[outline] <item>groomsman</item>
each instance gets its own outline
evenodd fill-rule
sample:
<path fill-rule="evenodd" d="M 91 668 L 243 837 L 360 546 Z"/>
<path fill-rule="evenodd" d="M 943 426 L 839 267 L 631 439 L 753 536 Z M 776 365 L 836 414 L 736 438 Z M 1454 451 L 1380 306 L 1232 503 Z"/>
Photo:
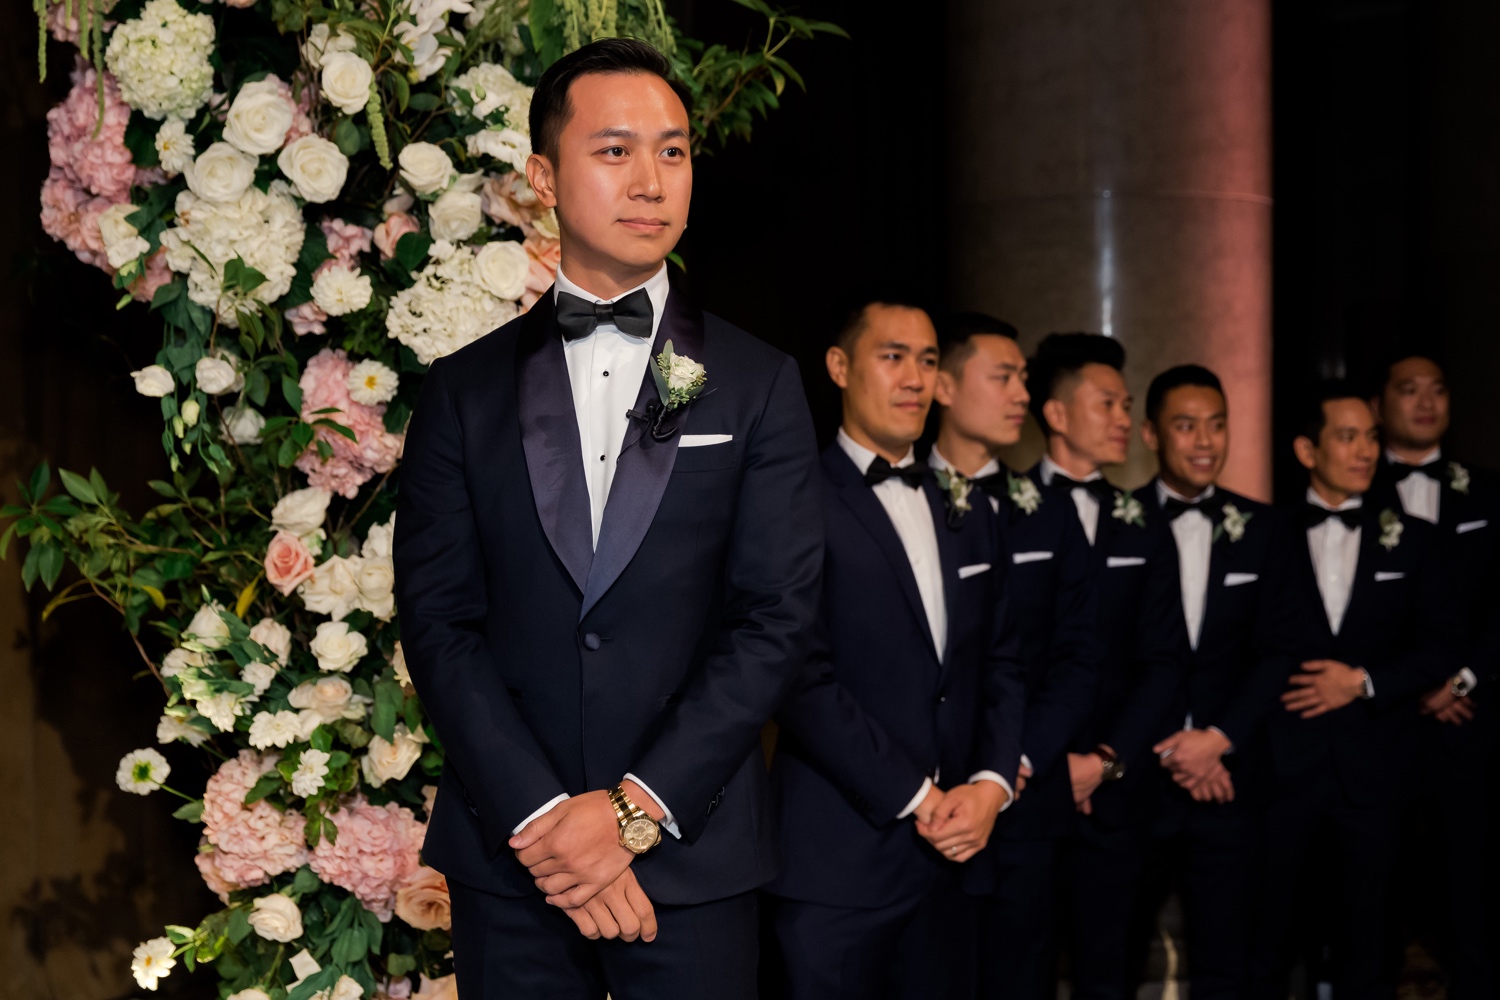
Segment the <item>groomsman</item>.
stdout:
<path fill-rule="evenodd" d="M 1060 841 L 1074 831 L 1077 815 L 1065 756 L 1088 714 L 1104 645 L 1095 623 L 1098 608 L 1093 555 L 1071 502 L 1045 502 L 1031 479 L 1012 473 L 999 462 L 999 450 L 1019 441 L 1029 401 L 1026 362 L 1010 324 L 978 313 L 955 316 L 945 330 L 935 396 L 942 407 L 940 431 L 929 460 L 937 472 L 974 486 L 997 513 L 1009 553 L 1009 604 L 1017 627 L 1026 684 L 1026 705 L 1022 744 L 1024 770 L 1018 800 L 998 824 L 989 846 L 970 864 L 965 888 L 979 896 L 980 996 L 1033 1000 L 1055 997 L 1055 928 L 1056 860 Z"/>
<path fill-rule="evenodd" d="M 1101 467 L 1124 462 L 1131 430 L 1131 399 L 1123 378 L 1124 350 L 1116 340 L 1094 334 L 1051 334 L 1042 341 L 1030 365 L 1032 410 L 1047 436 L 1047 453 L 1028 475 L 1046 504 L 1073 505 L 1093 553 L 1099 579 L 1096 630 L 1106 643 L 1097 688 L 1085 720 L 1071 741 L 1066 759 L 1075 805 L 1081 815 L 1064 857 L 1067 939 L 1074 998 L 1123 997 L 1129 994 L 1128 932 L 1149 833 L 1149 808 L 1157 764 L 1151 750 L 1175 702 L 1187 665 L 1177 566 L 1168 519 L 1131 491 L 1116 489 L 1104 480 Z"/>
<path fill-rule="evenodd" d="M 913 452 L 932 401 L 939 352 L 933 324 L 921 309 L 875 300 L 856 310 L 827 356 L 828 374 L 842 391 L 843 422 L 836 442 L 822 454 L 824 517 L 828 525 L 821 629 L 828 643 L 778 715 L 781 736 L 773 769 L 784 870 L 767 890 L 777 898 L 772 918 L 792 997 L 810 1000 L 888 996 L 919 998 L 959 995 L 971 988 L 973 955 L 966 946 L 973 923 L 958 885 L 959 866 L 985 847 L 998 813 L 1014 798 L 1024 691 L 1003 601 L 1006 572 L 989 505 L 965 506 L 943 492 Z"/>
<path fill-rule="evenodd" d="M 1434 540 L 1440 547 L 1444 573 L 1453 580 L 1452 595 L 1462 604 L 1468 628 L 1458 648 L 1457 670 L 1421 696 L 1420 756 L 1423 779 L 1416 818 L 1431 832 L 1424 848 L 1430 860 L 1411 870 L 1440 873 L 1425 895 L 1439 903 L 1438 935 L 1431 942 L 1449 976 L 1449 998 L 1494 997 L 1496 984 L 1487 928 L 1486 876 L 1492 867 L 1487 851 L 1474 848 L 1491 840 L 1487 790 L 1495 737 L 1492 705 L 1483 705 L 1500 676 L 1486 626 L 1494 614 L 1496 540 L 1500 537 L 1500 488 L 1491 472 L 1446 457 L 1441 443 L 1449 425 L 1450 397 L 1441 365 L 1421 352 L 1410 351 L 1392 356 L 1373 405 L 1385 435 L 1376 483 L 1394 490 L 1406 515 L 1435 525 Z"/>
<path fill-rule="evenodd" d="M 1190 991 L 1195 1000 L 1244 996 L 1247 976 L 1250 895 L 1256 824 L 1249 789 L 1261 752 L 1263 719 L 1280 690 L 1261 681 L 1254 667 L 1266 625 L 1264 582 L 1279 534 L 1274 510 L 1218 484 L 1229 451 L 1229 413 L 1222 385 L 1215 373 L 1194 364 L 1169 369 L 1154 378 L 1147 393 L 1143 439 L 1159 460 L 1159 474 L 1149 489 L 1150 508 L 1170 522 L 1179 572 L 1190 669 L 1168 720 L 1170 735 L 1152 748 L 1159 758 L 1153 836 L 1138 931 L 1154 930 L 1156 913 L 1169 885 L 1175 881 L 1184 890 Z"/>
<path fill-rule="evenodd" d="M 1416 698 L 1452 671 L 1445 646 L 1454 639 L 1458 623 L 1448 614 L 1444 583 L 1433 571 L 1432 525 L 1403 513 L 1395 493 L 1370 490 L 1379 453 L 1377 426 L 1367 402 L 1347 386 L 1324 386 L 1307 406 L 1293 448 L 1310 477 L 1299 525 L 1288 527 L 1288 558 L 1273 560 L 1274 575 L 1267 581 L 1278 647 L 1266 663 L 1289 681 L 1281 711 L 1272 710 L 1267 723 L 1272 790 L 1264 817 L 1265 865 L 1259 874 L 1262 896 L 1252 960 L 1252 995 L 1285 998 L 1292 961 L 1291 930 L 1310 903 L 1307 868 L 1332 874 L 1341 911 L 1318 922 L 1331 938 L 1333 995 L 1343 998 L 1394 996 L 1394 985 L 1383 962 L 1387 896 L 1397 841 L 1397 807 L 1412 775 Z"/>

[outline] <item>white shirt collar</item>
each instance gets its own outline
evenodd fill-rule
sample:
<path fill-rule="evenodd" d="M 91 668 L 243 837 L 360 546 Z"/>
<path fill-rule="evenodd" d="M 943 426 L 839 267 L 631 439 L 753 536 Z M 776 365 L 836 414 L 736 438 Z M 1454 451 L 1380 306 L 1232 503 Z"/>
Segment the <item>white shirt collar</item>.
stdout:
<path fill-rule="evenodd" d="M 957 471 L 955 466 L 944 457 L 934 444 L 929 457 L 929 466 L 947 471 Z M 992 458 L 972 476 L 964 477 L 973 480 L 997 473 L 1001 470 L 999 460 Z"/>
<path fill-rule="evenodd" d="M 1307 502 L 1323 509 L 1335 512 L 1361 508 L 1363 503 L 1362 496 L 1354 496 L 1337 506 L 1330 505 L 1310 486 L 1305 494 Z"/>
<path fill-rule="evenodd" d="M 560 265 L 557 271 L 554 289 L 554 303 L 558 293 L 566 292 L 590 302 L 614 302 L 641 289 L 645 289 L 653 309 L 653 337 L 660 324 L 670 289 L 670 282 L 667 266 L 664 262 L 660 269 L 650 278 L 640 285 L 612 298 L 606 299 L 586 290 L 569 279 L 564 273 Z"/>
<path fill-rule="evenodd" d="M 1388 462 L 1393 463 L 1399 462 L 1416 466 L 1420 468 L 1440 461 L 1442 457 L 1442 450 L 1440 444 L 1418 461 L 1414 463 L 1407 463 L 1394 454 L 1392 450 L 1387 448 L 1384 453 Z"/>
<path fill-rule="evenodd" d="M 1041 459 L 1040 474 L 1043 484 L 1050 486 L 1054 475 L 1060 473 L 1069 478 L 1084 482 L 1091 482 L 1103 478 L 1102 472 L 1097 469 L 1092 473 L 1084 477 L 1080 480 L 1065 471 L 1045 454 Z"/>
<path fill-rule="evenodd" d="M 1157 493 L 1159 504 L 1164 506 L 1167 499 L 1172 498 L 1191 505 L 1197 505 L 1211 498 L 1216 493 L 1216 486 L 1212 483 L 1195 499 L 1184 496 L 1168 487 L 1159 476 L 1156 480 Z"/>
<path fill-rule="evenodd" d="M 876 453 L 854 441 L 841 426 L 836 437 L 840 446 L 857 467 L 861 475 L 865 474 L 877 456 Z M 908 452 L 900 461 L 893 463 L 893 467 L 900 468 L 910 465 L 915 461 L 914 452 L 914 447 L 909 447 Z"/>

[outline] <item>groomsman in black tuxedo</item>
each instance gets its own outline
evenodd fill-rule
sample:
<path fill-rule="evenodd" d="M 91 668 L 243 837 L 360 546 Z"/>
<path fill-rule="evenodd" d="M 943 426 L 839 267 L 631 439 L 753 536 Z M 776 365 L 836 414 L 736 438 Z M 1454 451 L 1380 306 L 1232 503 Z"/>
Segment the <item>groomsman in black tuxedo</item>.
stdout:
<path fill-rule="evenodd" d="M 775 840 L 760 733 L 800 670 L 814 633 L 823 550 L 814 436 L 795 362 L 692 304 L 670 280 L 665 262 L 687 221 L 692 181 L 688 103 L 667 59 L 642 42 L 607 38 L 562 57 L 541 76 L 529 111 L 535 151 L 526 171 L 542 205 L 557 209 L 562 241 L 557 283 L 526 315 L 431 366 L 406 440 L 394 553 L 406 663 L 448 753 L 423 853 L 451 888 L 454 961 L 466 1000 L 521 997 L 754 998 L 758 923 L 756 889 L 775 875 Z"/>
<path fill-rule="evenodd" d="M 932 400 L 939 353 L 933 324 L 921 309 L 875 300 L 855 310 L 826 358 L 829 374 L 842 391 L 843 420 L 837 441 L 823 453 L 824 519 L 828 527 L 821 624 L 829 646 L 776 716 L 782 728 L 773 770 L 784 869 L 767 890 L 776 898 L 773 921 L 792 997 L 811 999 L 963 996 L 972 988 L 972 917 L 958 884 L 961 866 L 986 845 L 998 813 L 1015 798 L 1024 689 L 1003 602 L 1006 568 L 989 504 L 968 504 L 964 494 L 942 490 L 914 452 Z"/>
<path fill-rule="evenodd" d="M 1494 996 L 1496 987 L 1488 918 L 1493 905 L 1486 897 L 1493 865 L 1487 850 L 1475 849 L 1493 837 L 1487 789 L 1495 744 L 1494 706 L 1486 704 L 1498 679 L 1490 623 L 1495 616 L 1496 548 L 1500 533 L 1500 487 L 1492 473 L 1446 456 L 1441 445 L 1449 425 L 1450 400 L 1442 366 L 1423 353 L 1408 350 L 1391 356 L 1373 406 L 1383 431 L 1384 447 L 1377 473 L 1377 485 L 1394 489 L 1405 515 L 1436 525 L 1434 537 L 1454 598 L 1462 604 L 1467 630 L 1459 647 L 1458 669 L 1421 696 L 1420 758 L 1423 776 L 1413 818 L 1422 831 L 1421 859 L 1406 867 L 1409 872 L 1439 872 L 1422 880 L 1421 894 L 1439 914 L 1431 944 L 1448 974 L 1448 996 L 1454 1000 Z"/>
<path fill-rule="evenodd" d="M 1070 742 L 1066 760 L 1079 821 L 1064 853 L 1066 936 L 1074 998 L 1119 998 L 1130 993 L 1128 933 L 1150 828 L 1149 809 L 1158 766 L 1151 750 L 1175 703 L 1187 667 L 1177 563 L 1168 518 L 1151 508 L 1148 500 L 1108 484 L 1101 467 L 1124 462 L 1131 432 L 1131 399 L 1123 378 L 1124 350 L 1117 341 L 1098 334 L 1051 334 L 1042 341 L 1030 365 L 1031 409 L 1047 435 L 1047 453 L 1028 475 L 1046 504 L 1073 505 L 1093 553 L 1099 582 L 1096 629 L 1106 644 L 1096 689 L 1086 718 Z"/>
<path fill-rule="evenodd" d="M 1201 366 L 1185 365 L 1160 373 L 1149 386 L 1142 432 L 1146 444 L 1158 456 L 1159 474 L 1149 489 L 1150 509 L 1169 520 L 1179 569 L 1182 608 L 1190 650 L 1188 674 L 1167 721 L 1169 734 L 1152 748 L 1159 758 L 1152 843 L 1137 931 L 1154 931 L 1156 913 L 1170 884 L 1180 885 L 1185 903 L 1190 992 L 1195 999 L 1243 997 L 1247 986 L 1249 919 L 1256 821 L 1249 789 L 1263 750 L 1263 722 L 1280 688 L 1267 688 L 1255 669 L 1268 620 L 1264 588 L 1279 533 L 1274 509 L 1219 485 L 1230 443 L 1227 400 L 1218 376 Z M 1135 950 L 1144 953 L 1144 933 Z"/>
<path fill-rule="evenodd" d="M 988 848 L 974 859 L 965 875 L 965 887 L 979 898 L 980 997 L 1050 1000 L 1056 995 L 1055 905 L 1058 844 L 1076 828 L 1077 816 L 1066 756 L 1090 709 L 1105 640 L 1096 626 L 1098 604 L 1095 562 L 1072 502 L 1044 501 L 1034 482 L 1002 466 L 998 451 L 1019 441 L 1030 398 L 1026 384 L 1026 363 L 1011 325 L 981 314 L 961 314 L 945 324 L 935 398 L 942 406 L 940 430 L 928 461 L 939 474 L 976 487 L 973 502 L 984 496 L 998 516 L 1009 555 L 1009 605 L 1017 627 L 1026 683 L 1026 711 L 1021 745 L 1023 769 L 1016 802 L 997 825 Z"/>
<path fill-rule="evenodd" d="M 1306 406 L 1293 447 L 1310 480 L 1300 518 L 1288 526 L 1288 555 L 1274 560 L 1268 585 L 1277 645 L 1263 665 L 1288 681 L 1280 709 L 1267 716 L 1271 790 L 1264 818 L 1265 863 L 1259 874 L 1262 897 L 1252 958 L 1252 996 L 1281 999 L 1287 995 L 1294 928 L 1310 910 L 1310 885 L 1332 875 L 1336 912 L 1316 921 L 1332 950 L 1331 978 L 1336 998 L 1393 997 L 1395 986 L 1383 961 L 1391 868 L 1396 853 L 1398 804 L 1415 778 L 1416 698 L 1454 671 L 1448 647 L 1459 631 L 1434 554 L 1433 525 L 1404 513 L 1393 491 L 1370 491 L 1379 453 L 1378 433 L 1370 407 L 1351 387 L 1334 384 L 1322 387 Z"/>

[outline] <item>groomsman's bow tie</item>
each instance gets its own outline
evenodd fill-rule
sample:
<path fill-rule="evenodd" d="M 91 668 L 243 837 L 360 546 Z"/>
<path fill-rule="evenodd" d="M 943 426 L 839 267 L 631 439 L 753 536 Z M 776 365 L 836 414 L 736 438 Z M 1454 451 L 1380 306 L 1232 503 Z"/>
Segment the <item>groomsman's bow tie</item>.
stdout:
<path fill-rule="evenodd" d="M 612 324 L 627 335 L 643 339 L 649 338 L 652 332 L 653 308 L 646 290 L 641 288 L 611 303 L 590 301 L 567 292 L 558 292 L 556 308 L 556 320 L 566 342 L 590 336 L 600 324 Z"/>
<path fill-rule="evenodd" d="M 1435 479 L 1437 470 L 1438 459 L 1418 466 L 1398 461 L 1389 461 L 1389 466 L 1393 482 L 1401 482 L 1414 473 L 1419 473 Z"/>
<path fill-rule="evenodd" d="M 1079 481 L 1059 472 L 1054 472 L 1052 478 L 1052 485 L 1057 488 L 1070 490 L 1080 488 L 1086 490 L 1102 503 L 1112 502 L 1115 491 L 1114 487 L 1101 477 L 1087 481 Z"/>
<path fill-rule="evenodd" d="M 1310 529 L 1317 526 L 1330 518 L 1341 520 L 1348 529 L 1359 528 L 1362 508 L 1352 508 L 1339 511 L 1333 511 L 1312 503 L 1304 503 L 1304 523 L 1306 528 Z"/>
<path fill-rule="evenodd" d="M 997 499 L 1006 499 L 1009 495 L 1009 475 L 1005 470 L 994 473 L 971 480 L 973 486 L 980 489 L 990 496 Z"/>
<path fill-rule="evenodd" d="M 924 464 L 916 462 L 898 468 L 891 465 L 884 457 L 876 456 L 866 471 L 864 478 L 865 485 L 873 487 L 891 478 L 898 478 L 914 489 L 920 487 L 927 468 Z"/>
<path fill-rule="evenodd" d="M 1165 501 L 1163 511 L 1169 520 L 1174 520 L 1186 512 L 1195 510 L 1204 511 L 1204 502 L 1200 500 L 1191 502 L 1168 496 Z"/>

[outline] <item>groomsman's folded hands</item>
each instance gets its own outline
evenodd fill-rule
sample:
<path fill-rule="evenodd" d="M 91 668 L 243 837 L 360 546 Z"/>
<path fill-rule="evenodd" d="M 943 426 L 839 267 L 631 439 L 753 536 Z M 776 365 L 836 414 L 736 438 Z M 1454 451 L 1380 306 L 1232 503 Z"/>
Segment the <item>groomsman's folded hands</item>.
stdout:
<path fill-rule="evenodd" d="M 979 780 L 950 789 L 924 821 L 920 806 L 917 812 L 917 831 L 946 858 L 958 863 L 966 862 L 986 846 L 999 812 L 1009 799 L 1007 791 L 995 781 Z"/>
<path fill-rule="evenodd" d="M 1290 677 L 1291 688 L 1280 697 L 1288 711 L 1299 712 L 1303 719 L 1312 718 L 1343 707 L 1364 696 L 1367 689 L 1367 674 L 1364 670 L 1333 660 L 1315 660 L 1302 663 L 1302 672 Z"/>
<path fill-rule="evenodd" d="M 1221 757 L 1232 748 L 1229 739 L 1216 728 L 1182 730 L 1154 746 L 1153 753 L 1157 754 L 1160 764 L 1170 772 L 1175 783 L 1190 793 L 1195 802 L 1223 802 L 1233 801 L 1234 793 L 1232 779 Z"/>

